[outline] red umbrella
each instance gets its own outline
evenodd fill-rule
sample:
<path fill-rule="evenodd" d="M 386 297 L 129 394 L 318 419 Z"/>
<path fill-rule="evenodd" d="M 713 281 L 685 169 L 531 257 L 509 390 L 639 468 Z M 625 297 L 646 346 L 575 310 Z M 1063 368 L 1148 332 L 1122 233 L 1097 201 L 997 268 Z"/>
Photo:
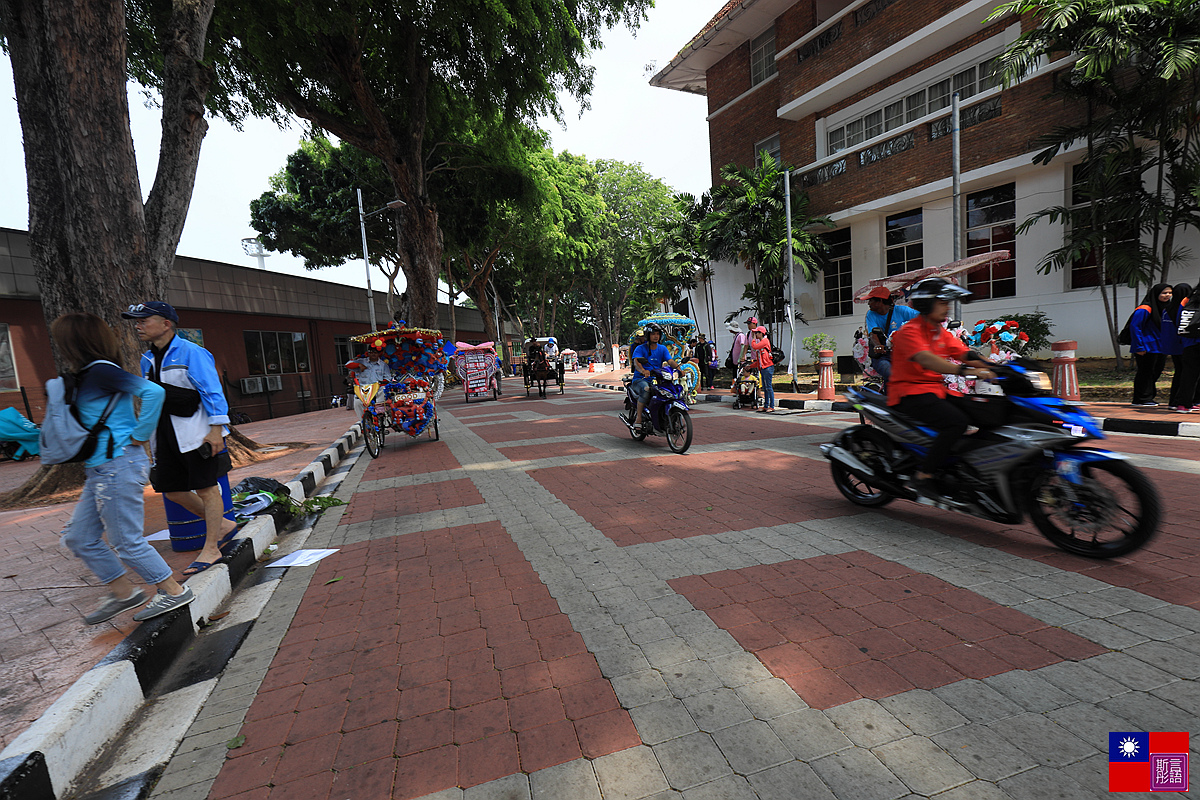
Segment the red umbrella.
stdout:
<path fill-rule="evenodd" d="M 853 302 L 860 303 L 867 303 L 867 294 L 873 289 L 881 286 L 886 288 L 894 294 L 902 293 L 914 284 L 927 278 L 940 277 L 955 280 L 959 276 L 977 271 L 995 262 L 1009 259 L 1011 255 L 1009 251 L 1003 250 L 976 255 L 940 266 L 930 267 L 872 280 L 867 285 L 856 292 Z"/>

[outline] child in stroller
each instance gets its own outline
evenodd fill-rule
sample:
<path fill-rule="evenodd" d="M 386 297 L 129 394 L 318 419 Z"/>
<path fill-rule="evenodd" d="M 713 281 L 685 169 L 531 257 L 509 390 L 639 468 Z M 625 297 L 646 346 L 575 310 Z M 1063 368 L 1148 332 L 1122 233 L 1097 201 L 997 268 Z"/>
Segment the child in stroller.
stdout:
<path fill-rule="evenodd" d="M 747 359 L 739 363 L 734 383 L 734 400 L 732 405 L 735 409 L 743 407 L 757 408 L 762 392 L 762 386 L 760 373 L 751 360 Z"/>

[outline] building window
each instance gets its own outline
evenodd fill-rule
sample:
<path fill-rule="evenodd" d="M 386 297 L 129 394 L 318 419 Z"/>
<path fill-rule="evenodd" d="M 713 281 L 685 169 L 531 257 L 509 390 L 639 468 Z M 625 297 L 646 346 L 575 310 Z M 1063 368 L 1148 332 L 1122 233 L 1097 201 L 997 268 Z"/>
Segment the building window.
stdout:
<path fill-rule="evenodd" d="M 307 333 L 262 331 L 244 331 L 244 339 L 249 375 L 287 374 L 311 371 Z"/>
<path fill-rule="evenodd" d="M 886 275 L 891 276 L 923 268 L 923 211 L 919 208 L 888 216 L 885 221 L 885 247 Z"/>
<path fill-rule="evenodd" d="M 13 351 L 11 344 L 9 325 L 5 323 L 0 323 L 0 391 L 16 391 L 20 389 Z"/>
<path fill-rule="evenodd" d="M 339 371 L 343 376 L 347 375 L 349 371 L 344 365 L 353 359 L 355 355 L 353 345 L 348 336 L 334 336 L 334 344 L 335 358 Z"/>
<path fill-rule="evenodd" d="M 775 61 L 776 47 L 775 29 L 771 28 L 752 41 L 750 58 L 751 64 L 751 87 L 757 86 L 772 76 L 776 74 L 777 70 Z"/>
<path fill-rule="evenodd" d="M 779 133 L 755 144 L 755 157 L 756 163 L 761 160 L 761 155 L 765 153 L 771 157 L 777 166 L 781 164 L 781 145 Z"/>
<path fill-rule="evenodd" d="M 824 304 L 825 317 L 849 316 L 854 314 L 853 303 L 851 241 L 850 228 L 821 235 L 827 248 L 823 258 Z"/>
<path fill-rule="evenodd" d="M 967 287 L 977 299 L 1012 297 L 1016 295 L 1016 237 L 1015 182 L 1004 185 L 970 194 L 966 198 L 967 256 L 1003 250 L 1009 251 L 1010 257 L 968 275 Z"/>
<path fill-rule="evenodd" d="M 1000 85 L 996 69 L 999 61 L 997 57 L 990 57 L 900 98 L 886 98 L 882 106 L 827 132 L 828 156 L 853 146 L 950 106 L 952 92 L 959 92 L 961 100 Z"/>

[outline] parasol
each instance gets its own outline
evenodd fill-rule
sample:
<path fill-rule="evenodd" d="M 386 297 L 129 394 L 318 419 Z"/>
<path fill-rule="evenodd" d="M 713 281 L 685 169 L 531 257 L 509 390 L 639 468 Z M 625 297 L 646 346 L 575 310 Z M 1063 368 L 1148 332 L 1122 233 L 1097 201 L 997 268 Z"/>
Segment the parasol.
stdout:
<path fill-rule="evenodd" d="M 873 289 L 881 286 L 886 288 L 894 294 L 904 292 L 915 283 L 928 278 L 939 277 L 952 279 L 964 274 L 969 274 L 996 262 L 1011 258 L 1011 251 L 1003 250 L 976 255 L 940 266 L 923 268 L 895 275 L 874 279 L 855 293 L 854 303 L 867 303 L 866 295 Z"/>

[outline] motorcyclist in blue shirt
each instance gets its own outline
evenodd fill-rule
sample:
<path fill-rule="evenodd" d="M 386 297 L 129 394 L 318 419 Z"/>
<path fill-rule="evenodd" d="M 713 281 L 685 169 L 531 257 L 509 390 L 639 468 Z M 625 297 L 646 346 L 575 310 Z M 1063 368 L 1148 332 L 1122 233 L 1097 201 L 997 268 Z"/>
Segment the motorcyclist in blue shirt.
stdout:
<path fill-rule="evenodd" d="M 645 407 L 649 400 L 653 382 L 653 371 L 660 370 L 664 363 L 678 371 L 680 367 L 672 358 L 669 350 L 661 344 L 662 330 L 657 324 L 651 323 L 644 327 L 646 342 L 636 347 L 631 356 L 635 373 L 632 389 L 638 399 L 634 421 L 635 429 L 640 432 L 642 425 L 642 417 Z"/>

